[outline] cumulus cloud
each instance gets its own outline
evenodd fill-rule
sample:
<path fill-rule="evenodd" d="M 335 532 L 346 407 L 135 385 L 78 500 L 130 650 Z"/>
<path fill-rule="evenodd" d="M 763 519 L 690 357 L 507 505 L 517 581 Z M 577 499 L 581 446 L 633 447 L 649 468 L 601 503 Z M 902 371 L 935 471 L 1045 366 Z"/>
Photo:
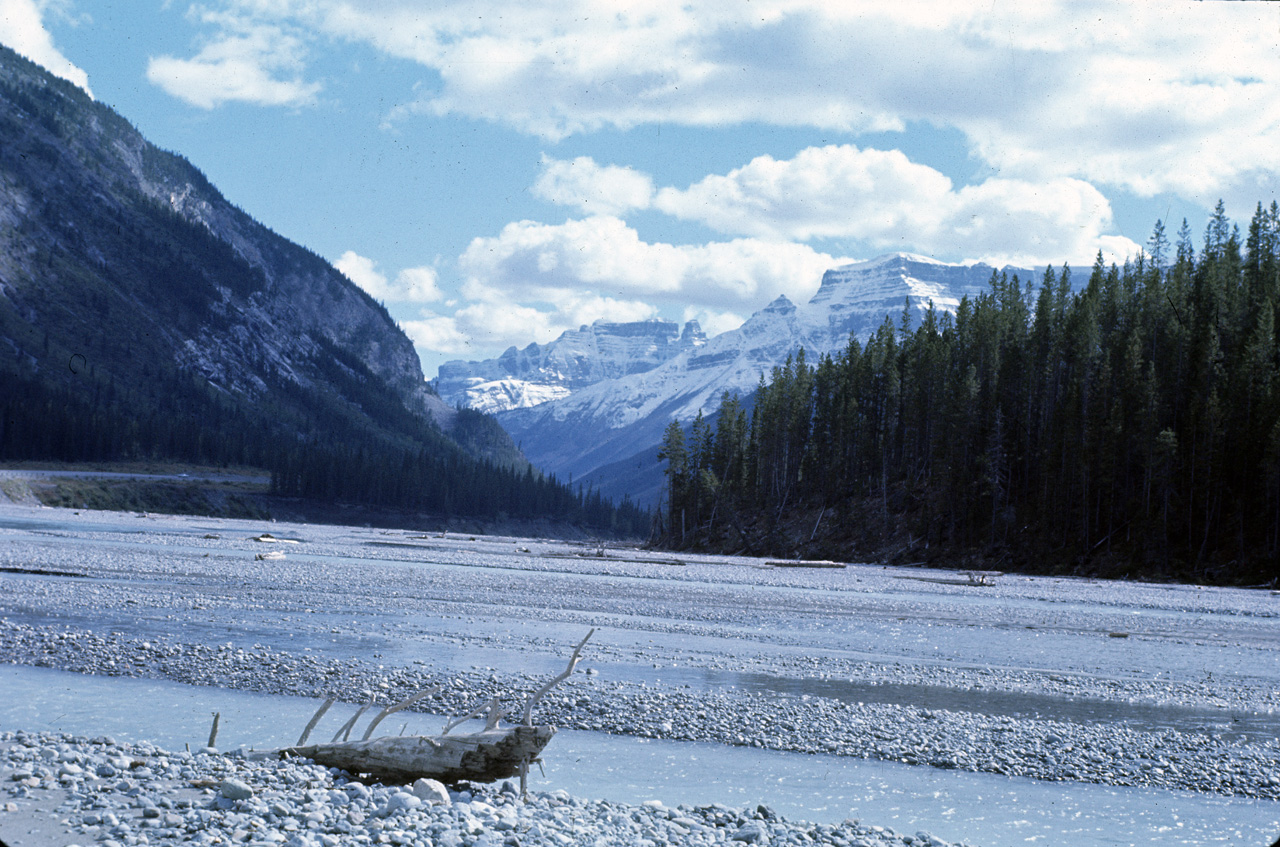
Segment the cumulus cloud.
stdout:
<path fill-rule="evenodd" d="M 690 307 L 684 310 L 682 320 L 686 322 L 691 321 L 697 321 L 699 325 L 707 335 L 712 337 L 740 327 L 745 321 L 747 316 L 738 312 L 726 311 L 715 311 L 704 308 Z"/>
<path fill-rule="evenodd" d="M 419 266 L 401 270 L 397 275 L 395 289 L 399 294 L 398 298 L 391 298 L 419 302 L 431 302 L 443 299 L 443 294 L 439 287 L 438 280 L 438 273 L 434 267 L 428 266 Z"/>
<path fill-rule="evenodd" d="M 378 270 L 376 261 L 348 250 L 333 263 L 335 267 L 372 297 L 381 301 L 433 302 L 442 299 L 443 295 L 438 286 L 438 276 L 434 268 L 427 266 L 404 269 L 397 276 L 394 283 Z"/>
<path fill-rule="evenodd" d="M 77 66 L 58 50 L 44 24 L 44 14 L 53 4 L 45 0 L 5 0 L 0 5 L 0 42 L 61 78 L 68 80 L 92 96 L 86 72 Z"/>
<path fill-rule="evenodd" d="M 466 355 L 473 349 L 470 337 L 458 327 L 455 318 L 423 311 L 422 317 L 415 320 L 401 321 L 400 326 L 415 345 L 425 351 L 454 355 Z"/>
<path fill-rule="evenodd" d="M 435 316 L 422 325 L 406 323 L 406 330 L 422 347 L 446 353 L 459 352 L 460 339 L 475 348 L 492 349 L 552 340 L 564 331 L 600 320 L 624 322 L 655 318 L 664 304 L 683 311 L 686 319 L 698 319 L 712 335 L 739 326 L 746 315 L 783 293 L 801 303 L 814 294 L 826 269 L 847 260 L 820 253 L 804 245 L 744 239 L 698 245 L 680 245 L 644 242 L 635 230 L 616 217 L 599 215 L 554 226 L 525 220 L 509 224 L 495 237 L 475 239 L 459 260 L 465 303 L 448 318 Z"/>
<path fill-rule="evenodd" d="M 663 188 L 654 200 L 658 209 L 681 219 L 698 221 L 720 232 L 776 239 L 808 240 L 819 237 L 850 237 L 874 241 L 894 237 L 923 226 L 933 230 L 941 213 L 936 204 L 951 192 L 951 179 L 932 168 L 912 162 L 900 151 L 863 150 L 847 145 L 804 149 L 792 160 L 779 161 L 768 155 L 759 157 L 725 175 L 712 175 L 685 189 Z"/>
<path fill-rule="evenodd" d="M 1147 194 L 1170 191 L 1201 202 L 1239 183 L 1272 185 L 1280 171 L 1280 66 L 1275 59 L 1273 3 L 1116 3 L 1106 0 L 1013 4 L 788 0 L 727 4 L 714 0 L 656 0 L 637 8 L 606 0 L 446 0 L 426 5 L 410 0 L 282 2 L 278 0 L 222 0 L 236 19 L 308 33 L 309 39 L 356 42 L 430 68 L 435 74 L 411 110 L 492 121 L 552 140 L 583 132 L 660 123 L 716 128 L 756 123 L 849 132 L 901 129 L 916 121 L 960 130 L 979 157 L 1012 179 L 1072 177 Z M 315 94 L 295 73 L 295 66 L 265 64 L 272 52 L 242 45 L 231 59 L 216 54 L 232 27 L 210 15 L 209 26 L 220 30 L 204 55 L 157 65 L 156 76 L 203 105 L 233 96 L 263 102 L 298 102 Z M 618 213 L 597 197 L 578 207 L 589 213 Z M 241 83 L 217 87 L 211 77 L 221 70 Z"/>
<path fill-rule="evenodd" d="M 752 245 L 769 243 L 771 251 L 786 242 L 822 239 L 853 240 L 878 250 L 912 250 L 945 259 L 1040 265 L 1064 261 L 1091 263 L 1099 248 L 1118 261 L 1138 252 L 1136 243 L 1109 233 L 1113 223 L 1110 202 L 1093 184 L 1062 176 L 1039 182 L 998 177 L 958 189 L 942 172 L 910 160 L 903 152 L 834 145 L 803 150 L 787 161 L 763 155 L 726 174 L 711 175 L 683 189 L 664 187 L 652 193 L 651 207 L 679 219 L 699 223 L 725 235 L 750 237 Z M 545 191 L 545 197 L 563 196 L 567 205 L 579 205 L 574 198 L 602 194 L 591 182 L 612 183 L 609 171 L 587 158 L 573 162 L 576 190 L 559 195 Z M 622 232 L 596 241 L 631 263 L 639 238 L 628 240 L 625 251 L 618 251 Z M 626 171 L 637 182 L 646 175 Z M 707 245 L 703 251 L 722 250 L 720 245 Z"/>
<path fill-rule="evenodd" d="M 212 109 L 226 102 L 235 101 L 267 106 L 298 107 L 313 104 L 321 88 L 319 83 L 305 81 L 302 77 L 306 54 L 304 38 L 279 26 L 244 18 L 234 14 L 221 14 L 206 11 L 200 14 L 202 22 L 217 25 L 219 35 L 191 58 L 185 59 L 168 56 L 151 57 L 146 72 L 147 79 L 171 95 L 199 108 Z"/>
<path fill-rule="evenodd" d="M 600 166 L 590 157 L 583 156 L 570 161 L 557 160 L 543 155 L 541 173 L 531 190 L 534 194 L 556 204 L 576 207 L 584 213 L 592 215 L 616 215 L 649 206 L 654 190 L 652 178 L 631 168 L 615 166 Z"/>
<path fill-rule="evenodd" d="M 462 293 L 469 297 L 479 297 L 484 290 L 499 290 L 518 300 L 561 303 L 585 290 L 620 299 L 643 298 L 644 302 L 686 303 L 691 300 L 715 307 L 761 305 L 783 292 L 794 300 L 806 300 L 816 291 L 822 272 L 838 260 L 800 244 L 744 239 L 698 245 L 678 245 L 642 241 L 637 231 L 613 216 L 595 216 L 554 226 L 525 220 L 507 225 L 497 237 L 475 239 L 458 262 L 466 278 Z"/>
<path fill-rule="evenodd" d="M 1140 246 L 1126 237 L 1107 233 L 1113 224 L 1110 203 L 1094 186 L 1076 179 L 1061 178 L 1040 182 L 994 178 L 974 186 L 967 186 L 946 196 L 946 214 L 935 231 L 927 234 L 928 242 L 946 254 L 966 254 L 994 265 L 1010 263 L 1025 266 L 1040 266 L 1067 260 L 1078 266 L 1090 264 L 1100 249 L 1108 261 L 1122 262 L 1138 253 Z"/>

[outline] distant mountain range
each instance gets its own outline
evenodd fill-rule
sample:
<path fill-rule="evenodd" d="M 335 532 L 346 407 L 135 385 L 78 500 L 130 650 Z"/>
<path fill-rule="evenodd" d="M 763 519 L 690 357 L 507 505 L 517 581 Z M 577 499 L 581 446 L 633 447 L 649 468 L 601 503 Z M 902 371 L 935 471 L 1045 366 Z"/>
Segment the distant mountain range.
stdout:
<path fill-rule="evenodd" d="M 149 144 L 121 115 L 6 48 L 0 47 L 0 379 L 16 397 L 1 398 L 8 418 L 0 423 L 0 458 L 112 459 L 144 456 L 225 462 L 268 461 L 305 443 L 342 444 L 374 451 L 380 445 L 445 457 L 465 454 L 522 472 L 529 466 L 493 419 L 474 413 L 460 414 L 431 391 L 412 344 L 382 306 L 317 255 L 267 229 L 231 203 L 187 160 Z"/>
<path fill-rule="evenodd" d="M 601 321 L 566 332 L 548 345 L 532 343 L 520 350 L 513 346 L 496 359 L 475 362 L 449 361 L 440 367 L 436 387 L 440 397 L 448 403 L 489 412 L 528 407 L 569 396 L 574 391 L 607 380 L 648 371 L 686 351 L 705 345 L 707 338 L 696 321 L 687 322 L 682 332 L 675 322 L 659 319 L 620 323 Z"/>
<path fill-rule="evenodd" d="M 629 495 L 639 503 L 655 503 L 662 476 L 656 454 L 662 431 L 671 420 L 690 421 L 700 412 L 713 415 L 725 390 L 746 398 L 772 370 L 803 347 L 810 359 L 845 348 L 851 335 L 864 341 L 888 316 L 897 324 L 908 301 L 915 321 L 933 304 L 940 311 L 954 311 L 962 298 L 986 291 L 995 268 L 984 264 L 947 264 L 902 252 L 829 270 L 811 301 L 798 307 L 782 295 L 735 330 L 707 339 L 689 326 L 677 337 L 675 323 L 650 321 L 643 326 L 662 329 L 645 334 L 631 329 L 639 325 L 598 324 L 565 335 L 543 348 L 531 344 L 520 358 L 513 347 L 501 359 L 478 363 L 449 363 L 441 368 L 441 395 L 457 403 L 476 399 L 493 412 L 534 464 L 563 477 L 590 483 L 607 496 Z M 1038 279 L 1034 271 L 1010 267 L 999 269 L 1025 281 Z M 645 347 L 598 342 L 620 336 L 643 340 Z M 571 359 L 573 378 L 561 378 L 567 371 L 554 362 Z M 594 346 L 582 343 L 585 338 L 598 339 Z M 540 391 L 550 399 L 535 403 Z"/>

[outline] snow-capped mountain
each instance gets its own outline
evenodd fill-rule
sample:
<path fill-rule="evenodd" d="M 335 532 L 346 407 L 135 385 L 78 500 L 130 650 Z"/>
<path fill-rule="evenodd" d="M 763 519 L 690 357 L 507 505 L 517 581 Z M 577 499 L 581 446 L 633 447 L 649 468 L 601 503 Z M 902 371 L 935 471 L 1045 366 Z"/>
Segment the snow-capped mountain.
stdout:
<path fill-rule="evenodd" d="M 803 347 L 812 363 L 821 354 L 843 350 L 851 334 L 864 341 L 889 315 L 896 324 L 908 299 L 917 318 L 933 303 L 939 310 L 954 311 L 963 296 L 973 297 L 987 290 L 994 269 L 986 264 L 956 265 L 905 254 L 894 254 L 833 269 L 825 273 L 819 290 L 808 303 L 798 307 L 782 295 L 739 327 L 685 350 L 649 369 L 595 382 L 547 403 L 498 412 L 497 417 L 535 465 L 562 478 L 586 479 L 614 497 L 626 493 L 642 503 L 652 501 L 654 448 L 670 420 L 691 421 L 698 413 L 713 414 L 726 390 L 744 397 L 754 391 L 762 377 Z M 1024 281 L 1036 275 L 1024 269 L 1005 268 Z"/>
<path fill-rule="evenodd" d="M 687 322 L 682 330 L 672 321 L 656 319 L 644 321 L 617 323 L 602 321 L 565 333 L 547 345 L 532 343 L 522 349 L 511 347 L 498 358 L 476 362 L 450 361 L 440 367 L 436 388 L 444 401 L 488 412 L 530 407 L 567 397 L 574 391 L 596 383 L 650 370 L 684 352 L 705 345 L 707 338 L 696 321 Z"/>

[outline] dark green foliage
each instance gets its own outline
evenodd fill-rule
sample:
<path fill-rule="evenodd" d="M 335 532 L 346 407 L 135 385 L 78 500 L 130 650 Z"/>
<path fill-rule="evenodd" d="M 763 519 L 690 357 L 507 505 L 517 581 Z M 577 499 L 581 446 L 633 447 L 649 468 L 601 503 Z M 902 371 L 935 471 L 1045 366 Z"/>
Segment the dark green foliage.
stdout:
<path fill-rule="evenodd" d="M 1184 221 L 1171 265 L 1163 223 L 1156 224 L 1149 254 L 1110 268 L 1099 257 L 1083 286 L 1073 293 L 1068 268 L 1046 270 L 1040 291 L 1022 287 L 1016 277 L 993 276 L 989 292 L 961 303 L 954 317 L 930 312 L 913 332 L 887 321 L 863 346 L 854 340 L 842 354 L 808 365 L 801 354 L 760 384 L 749 425 L 739 427 L 736 403 L 714 429 L 696 421 L 688 440 L 677 426 L 667 432 L 669 543 L 790 555 L 882 556 L 907 561 L 956 562 L 976 557 L 1001 567 L 1243 583 L 1274 582 L 1280 575 L 1280 362 L 1275 323 L 1280 301 L 1280 209 L 1258 206 L 1244 243 L 1218 204 L 1197 256 Z"/>

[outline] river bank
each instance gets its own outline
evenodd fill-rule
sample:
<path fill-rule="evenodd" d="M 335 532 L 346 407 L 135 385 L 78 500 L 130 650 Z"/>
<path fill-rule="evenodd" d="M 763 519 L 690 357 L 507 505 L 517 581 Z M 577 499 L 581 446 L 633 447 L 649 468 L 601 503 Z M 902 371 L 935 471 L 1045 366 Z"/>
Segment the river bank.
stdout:
<path fill-rule="evenodd" d="M 787 821 L 762 804 L 749 811 L 720 805 L 668 807 L 657 801 L 629 804 L 574 798 L 564 791 L 534 792 L 522 798 L 512 783 L 454 788 L 366 784 L 337 769 L 327 769 L 304 760 L 265 760 L 213 751 L 167 751 L 150 744 L 122 744 L 108 737 L 90 738 L 8 732 L 0 734 L 0 765 L 8 793 L 0 822 L 13 847 L 39 847 L 96 842 L 105 846 L 149 844 L 248 844 L 257 847 L 336 847 L 341 844 L 437 845 L 444 847 L 515 845 L 611 845 L 815 843 L 861 847 L 946 847 L 947 843 L 922 832 L 901 835 L 885 827 L 848 820 L 836 825 Z"/>
<path fill-rule="evenodd" d="M 876 760 L 1053 782 L 1203 792 L 1271 803 L 1280 796 L 1280 621 L 1274 596 L 1266 592 L 1006 577 L 986 586 L 956 585 L 954 574 L 863 565 L 835 571 L 772 568 L 757 559 L 685 556 L 506 537 L 92 513 L 16 508 L 0 511 L 1 553 L 0 653 L 7 661 L 97 675 L 165 679 L 197 685 L 365 702 L 371 692 L 390 700 L 444 679 L 446 692 L 422 703 L 431 712 L 463 714 L 489 695 L 518 700 L 562 665 L 587 626 L 600 627 L 582 669 L 541 705 L 539 720 L 568 728 L 652 738 Z"/>

